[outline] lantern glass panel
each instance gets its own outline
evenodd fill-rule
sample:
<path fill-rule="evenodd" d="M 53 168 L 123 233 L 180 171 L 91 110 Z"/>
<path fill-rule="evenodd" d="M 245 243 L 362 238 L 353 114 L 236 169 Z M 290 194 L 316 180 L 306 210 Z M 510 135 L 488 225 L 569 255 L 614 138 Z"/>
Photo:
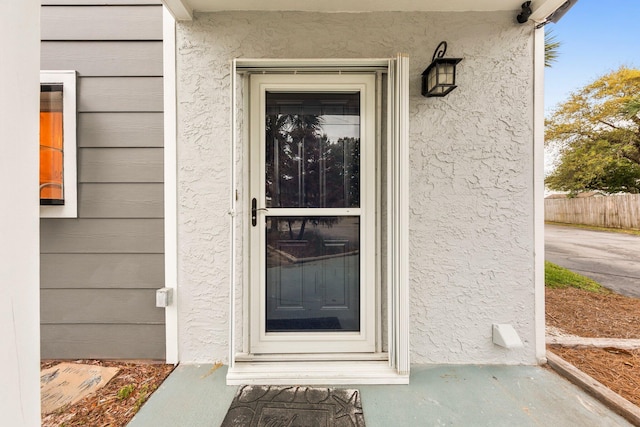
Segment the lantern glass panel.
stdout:
<path fill-rule="evenodd" d="M 427 78 L 427 92 L 431 92 L 437 84 L 437 79 L 438 81 L 437 74 L 437 67 L 433 67 L 429 70 Z"/>
<path fill-rule="evenodd" d="M 440 73 L 440 84 L 450 85 L 454 85 L 454 65 L 450 63 L 444 63 L 439 65 Z"/>

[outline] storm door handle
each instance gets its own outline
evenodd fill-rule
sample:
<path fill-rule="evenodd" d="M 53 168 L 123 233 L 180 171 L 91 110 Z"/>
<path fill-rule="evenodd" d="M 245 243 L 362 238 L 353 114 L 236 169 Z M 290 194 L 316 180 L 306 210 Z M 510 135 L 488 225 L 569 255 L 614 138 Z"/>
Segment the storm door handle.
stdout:
<path fill-rule="evenodd" d="M 252 201 L 251 216 L 252 226 L 256 227 L 257 223 L 257 212 L 259 211 L 263 211 L 268 212 L 268 208 L 257 208 L 257 202 L 256 198 L 253 198 Z"/>

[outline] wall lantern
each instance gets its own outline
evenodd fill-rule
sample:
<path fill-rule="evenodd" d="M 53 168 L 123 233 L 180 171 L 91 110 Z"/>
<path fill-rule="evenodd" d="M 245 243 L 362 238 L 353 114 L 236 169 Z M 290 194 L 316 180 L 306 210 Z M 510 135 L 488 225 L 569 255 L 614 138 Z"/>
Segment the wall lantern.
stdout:
<path fill-rule="evenodd" d="M 422 74 L 422 95 L 426 97 L 441 97 L 446 95 L 458 86 L 455 85 L 455 78 L 456 66 L 463 58 L 442 58 L 446 52 L 447 46 L 446 41 L 442 41 L 438 46 L 434 52 L 431 64 L 425 70 Z"/>

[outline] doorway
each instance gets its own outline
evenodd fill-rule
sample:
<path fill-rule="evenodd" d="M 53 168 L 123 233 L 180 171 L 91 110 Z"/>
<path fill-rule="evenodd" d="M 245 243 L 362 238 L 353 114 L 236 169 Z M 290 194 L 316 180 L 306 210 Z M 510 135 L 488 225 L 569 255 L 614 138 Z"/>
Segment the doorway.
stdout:
<path fill-rule="evenodd" d="M 255 74 L 250 76 L 250 222 L 249 351 L 253 354 L 272 354 L 373 353 L 376 347 L 376 291 L 375 256 L 376 240 L 375 217 L 376 195 L 375 74 L 331 74 Z"/>

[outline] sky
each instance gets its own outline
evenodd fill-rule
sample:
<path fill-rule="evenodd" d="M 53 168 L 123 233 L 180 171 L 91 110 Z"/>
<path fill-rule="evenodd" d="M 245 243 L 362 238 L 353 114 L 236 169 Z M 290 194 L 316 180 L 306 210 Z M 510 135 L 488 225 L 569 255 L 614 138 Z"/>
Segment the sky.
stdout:
<path fill-rule="evenodd" d="M 583 87 L 601 76 L 617 69 L 623 65 L 632 68 L 640 68 L 640 0 L 579 0 L 556 24 L 550 23 L 544 28 L 547 32 L 551 30 L 561 44 L 558 59 L 552 66 L 545 69 L 545 114 L 547 115 L 560 103 L 568 99 L 570 93 Z"/>

